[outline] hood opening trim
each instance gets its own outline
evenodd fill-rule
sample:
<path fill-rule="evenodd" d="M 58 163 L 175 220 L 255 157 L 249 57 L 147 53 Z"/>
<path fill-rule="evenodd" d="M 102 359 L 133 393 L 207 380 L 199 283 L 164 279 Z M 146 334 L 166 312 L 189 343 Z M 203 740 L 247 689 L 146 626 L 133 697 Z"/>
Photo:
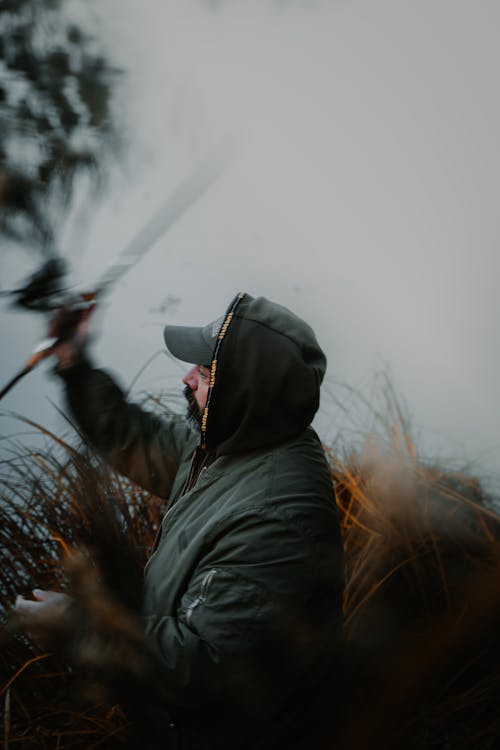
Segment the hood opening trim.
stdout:
<path fill-rule="evenodd" d="M 203 409 L 201 421 L 201 448 L 206 450 L 206 438 L 209 410 L 213 392 L 215 385 L 219 354 L 228 329 L 234 316 L 234 314 L 239 304 L 244 297 L 246 293 L 239 293 L 232 302 L 226 314 L 223 322 L 219 331 L 211 365 L 209 387 L 205 408 Z"/>

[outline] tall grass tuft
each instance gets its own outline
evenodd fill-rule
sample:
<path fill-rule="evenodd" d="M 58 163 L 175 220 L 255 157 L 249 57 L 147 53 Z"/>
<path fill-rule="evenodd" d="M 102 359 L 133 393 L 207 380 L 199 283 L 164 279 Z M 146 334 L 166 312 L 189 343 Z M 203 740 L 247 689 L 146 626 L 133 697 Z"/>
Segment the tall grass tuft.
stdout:
<path fill-rule="evenodd" d="M 8 746 L 27 748 L 55 748 L 136 746 L 131 720 L 145 680 L 151 689 L 152 678 L 145 657 L 140 615 L 142 571 L 161 513 L 160 502 L 113 472 L 82 445 L 79 451 L 39 426 L 51 443 L 45 450 L 19 454 L 5 467 L 0 498 L 0 609 L 5 623 L 0 638 L 0 700 L 4 702 L 3 721 Z M 17 594 L 28 594 L 35 588 L 70 591 L 76 602 L 62 624 L 46 622 L 48 637 L 42 645 L 18 633 L 11 610 Z M 151 703 L 142 711 L 149 714 L 155 699 L 151 694 Z"/>
<path fill-rule="evenodd" d="M 381 418 L 386 434 L 367 438 L 362 449 L 334 453 L 327 448 L 343 534 L 346 563 L 345 601 L 346 667 L 342 677 L 344 723 L 332 728 L 331 746 L 352 750 L 383 748 L 486 750 L 497 746 L 500 735 L 500 598 L 498 593 L 500 520 L 489 497 L 475 478 L 421 460 L 397 400 L 391 397 Z M 3 471 L 0 504 L 0 607 L 5 625 L 1 633 L 0 670 L 1 730 L 6 748 L 65 748 L 168 747 L 154 667 L 148 660 L 140 622 L 141 572 L 161 517 L 161 502 L 115 474 L 83 445 L 77 449 L 39 427 L 49 440 L 45 449 L 25 454 L 19 449 Z M 54 628 L 46 649 L 16 631 L 16 622 L 9 614 L 17 593 L 29 593 L 33 587 L 71 591 L 77 600 L 61 629 Z"/>
<path fill-rule="evenodd" d="M 500 740 L 500 715 L 497 708 L 500 697 L 500 519 L 493 509 L 494 503 L 476 478 L 421 461 L 399 404 L 392 399 L 386 406 L 390 419 L 385 424 L 385 435 L 367 439 L 362 449 L 343 458 L 329 454 L 344 540 L 347 583 L 345 591 L 344 612 L 349 654 L 349 701 L 343 746 L 352 750 L 387 748 L 475 750 L 497 747 Z"/>

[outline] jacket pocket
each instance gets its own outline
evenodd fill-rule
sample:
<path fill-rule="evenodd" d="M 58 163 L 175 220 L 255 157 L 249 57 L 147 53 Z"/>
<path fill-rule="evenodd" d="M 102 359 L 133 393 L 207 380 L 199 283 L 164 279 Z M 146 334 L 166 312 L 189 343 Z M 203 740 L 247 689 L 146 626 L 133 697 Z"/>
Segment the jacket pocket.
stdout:
<path fill-rule="evenodd" d="M 191 603 L 186 609 L 185 615 L 187 624 L 190 625 L 192 614 L 196 608 L 205 602 L 209 589 L 214 577 L 218 572 L 216 568 L 212 568 L 204 577 L 201 583 L 201 589 L 200 593 Z"/>

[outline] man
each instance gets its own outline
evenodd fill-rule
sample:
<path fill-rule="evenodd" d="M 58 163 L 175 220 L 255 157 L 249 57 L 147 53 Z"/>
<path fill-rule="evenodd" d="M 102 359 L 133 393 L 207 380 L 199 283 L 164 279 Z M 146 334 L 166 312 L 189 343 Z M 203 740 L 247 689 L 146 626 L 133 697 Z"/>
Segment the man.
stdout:
<path fill-rule="evenodd" d="M 147 642 L 160 671 L 165 704 L 174 719 L 186 748 L 312 748 L 332 733 L 330 700 L 340 681 L 341 613 L 343 578 L 342 546 L 329 471 L 319 438 L 309 425 L 317 409 L 326 360 L 311 328 L 290 311 L 265 299 L 239 293 L 222 318 L 202 328 L 166 326 L 163 337 L 172 355 L 194 365 L 184 378 L 192 421 L 163 420 L 126 401 L 122 391 L 106 373 L 93 368 L 72 342 L 64 342 L 56 352 L 61 362 L 58 372 L 65 383 L 69 406 L 84 434 L 111 465 L 153 493 L 168 499 L 168 506 L 144 576 L 144 619 Z"/>

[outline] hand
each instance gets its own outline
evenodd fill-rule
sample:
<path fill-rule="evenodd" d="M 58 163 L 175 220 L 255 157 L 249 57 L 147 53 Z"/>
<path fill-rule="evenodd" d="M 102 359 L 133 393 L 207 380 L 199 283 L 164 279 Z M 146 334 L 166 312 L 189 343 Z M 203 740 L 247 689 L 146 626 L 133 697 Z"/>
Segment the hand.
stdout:
<path fill-rule="evenodd" d="M 59 339 L 52 348 L 50 353 L 58 358 L 60 368 L 68 367 L 78 362 L 87 343 L 89 335 L 90 316 L 96 307 L 94 303 L 90 303 L 83 307 L 61 307 L 55 314 L 49 324 L 49 337 Z"/>
<path fill-rule="evenodd" d="M 67 623 L 70 609 L 73 599 L 65 593 L 33 589 L 33 600 L 25 598 L 21 595 L 17 596 L 14 608 L 21 626 L 33 640 L 45 642 L 50 635 L 55 636 Z"/>

